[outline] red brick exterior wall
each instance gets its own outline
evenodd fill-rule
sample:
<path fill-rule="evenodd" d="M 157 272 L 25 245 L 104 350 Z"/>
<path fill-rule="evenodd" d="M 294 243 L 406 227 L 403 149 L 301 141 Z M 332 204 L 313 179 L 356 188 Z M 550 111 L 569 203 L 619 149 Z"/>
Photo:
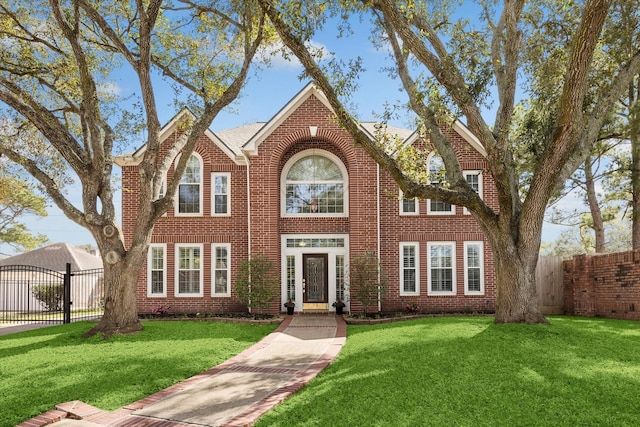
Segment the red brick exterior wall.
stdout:
<path fill-rule="evenodd" d="M 567 314 L 590 317 L 600 317 L 635 320 L 640 320 L 640 250 L 598 255 L 581 255 L 564 262 L 563 282 L 564 310 Z"/>
<path fill-rule="evenodd" d="M 349 236 L 349 256 L 371 251 L 378 254 L 390 284 L 381 306 L 382 311 L 399 311 L 408 303 L 417 303 L 425 312 L 495 311 L 495 274 L 491 249 L 476 221 L 457 206 L 455 215 L 427 215 L 427 201 L 420 201 L 420 214 L 416 216 L 400 216 L 398 197 L 398 188 L 389 175 L 374 162 L 333 119 L 332 114 L 320 100 L 311 96 L 265 138 L 257 148 L 257 154 L 249 157 L 250 178 L 248 184 L 246 166 L 238 166 L 219 148 L 205 136 L 194 150 L 203 158 L 203 215 L 198 217 L 176 217 L 172 208 L 154 227 L 152 243 L 167 243 L 166 298 L 147 297 L 146 266 L 140 278 L 137 294 L 139 313 L 150 313 L 155 307 L 168 306 L 173 313 L 211 313 L 244 311 L 232 288 L 241 263 L 251 254 L 261 254 L 272 260 L 279 274 L 282 263 L 281 235 L 345 234 Z M 286 162 L 298 152 L 311 149 L 322 150 L 331 153 L 341 160 L 348 172 L 348 217 L 286 218 L 281 215 L 281 175 Z M 455 241 L 456 295 L 427 296 L 427 242 Z M 177 243 L 203 243 L 203 297 L 174 297 L 175 247 Z M 420 295 L 409 297 L 399 295 L 399 243 L 404 241 L 419 242 Z M 484 295 L 468 296 L 464 293 L 464 241 L 484 241 Z M 211 247 L 211 243 L 231 243 L 231 297 L 211 297 Z M 130 243 L 135 219 L 138 178 L 136 166 L 123 167 L 123 229 L 126 241 Z M 211 217 L 211 171 L 231 172 L 231 217 Z M 484 158 L 451 130 L 464 170 L 485 170 Z M 483 172 L 483 198 L 495 207 L 496 195 L 490 175 Z M 281 298 L 277 298 L 266 312 L 273 313 L 282 312 Z M 352 297 L 349 307 L 353 313 L 363 310 Z M 309 126 L 318 126 L 317 136 L 311 137 Z M 247 183 L 251 189 L 248 203 Z M 378 219 L 378 202 L 381 214 Z M 250 224 L 247 219 L 249 208 Z"/>
<path fill-rule="evenodd" d="M 455 215 L 448 214 L 428 213 L 427 200 L 419 200 L 419 215 L 415 216 L 399 215 L 398 186 L 388 173 L 382 169 L 381 212 L 381 256 L 383 268 L 389 278 L 390 286 L 389 291 L 382 306 L 383 311 L 400 311 L 408 304 L 417 304 L 422 311 L 435 313 L 444 312 L 495 312 L 496 294 L 494 264 L 491 248 L 481 229 L 471 214 L 465 213 L 463 207 L 455 206 Z M 427 277 L 429 272 L 428 265 L 427 242 L 455 242 L 456 282 L 456 295 L 428 295 Z M 466 141 L 451 129 L 444 128 L 442 132 L 454 142 L 454 147 L 464 171 L 481 171 L 483 182 L 483 198 L 492 208 L 497 209 L 497 196 L 494 183 L 481 154 L 471 149 Z M 400 296 L 399 242 L 419 242 L 420 280 L 420 296 Z M 484 295 L 464 295 L 464 241 L 482 241 L 484 252 Z"/>

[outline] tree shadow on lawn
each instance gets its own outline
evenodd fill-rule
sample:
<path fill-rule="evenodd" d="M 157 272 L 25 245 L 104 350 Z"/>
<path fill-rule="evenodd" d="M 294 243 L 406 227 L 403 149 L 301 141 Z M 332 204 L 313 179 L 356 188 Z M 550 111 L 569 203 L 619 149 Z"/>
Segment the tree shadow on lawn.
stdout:
<path fill-rule="evenodd" d="M 92 326 L 90 322 L 57 326 L 0 337 L 0 376 L 4 379 L 0 385 L 0 426 L 12 426 L 52 408 L 56 404 L 77 399 L 106 410 L 111 410 L 144 397 L 212 367 L 240 352 L 272 331 L 277 325 L 253 326 L 207 322 L 182 322 L 150 322 L 140 334 L 125 336 L 115 336 L 106 341 L 97 336 L 89 339 L 82 338 L 82 334 Z"/>
<path fill-rule="evenodd" d="M 552 325 L 494 325 L 492 319 L 472 318 L 432 318 L 382 325 L 349 327 L 347 343 L 336 360 L 307 387 L 260 420 L 258 426 L 285 426 L 293 419 L 308 420 L 300 425 L 324 425 L 331 420 L 340 420 L 341 424 L 412 426 L 417 425 L 567 425 L 635 425 L 640 408 L 637 393 L 640 382 L 640 342 L 637 338 L 639 323 L 598 319 L 591 324 L 582 318 L 552 318 Z"/>

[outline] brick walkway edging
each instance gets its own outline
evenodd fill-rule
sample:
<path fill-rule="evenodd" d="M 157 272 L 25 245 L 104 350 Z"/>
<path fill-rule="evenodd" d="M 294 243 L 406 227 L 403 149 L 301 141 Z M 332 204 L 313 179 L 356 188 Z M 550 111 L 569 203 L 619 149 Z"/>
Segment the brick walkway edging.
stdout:
<path fill-rule="evenodd" d="M 59 404 L 53 409 L 20 424 L 16 427 L 42 427 L 62 420 L 66 418 L 89 421 L 101 425 L 107 425 L 125 427 L 152 426 L 175 427 L 185 427 L 193 425 L 165 420 L 150 421 L 148 418 L 138 417 L 132 413 L 157 402 L 194 384 L 209 376 L 225 371 L 229 371 L 276 338 L 276 333 L 283 332 L 291 323 L 293 316 L 287 316 L 273 333 L 267 336 L 257 343 L 237 355 L 218 365 L 183 381 L 123 407 L 112 412 L 104 411 L 80 401 L 73 401 Z M 224 427 L 234 427 L 249 426 L 256 422 L 259 417 L 275 406 L 283 401 L 306 385 L 336 358 L 346 340 L 346 323 L 342 316 L 336 315 L 336 334 L 327 350 L 313 363 L 306 369 L 301 371 L 289 382 L 277 389 L 242 413 L 227 422 Z M 268 372 L 279 372 L 278 368 L 271 368 Z"/>

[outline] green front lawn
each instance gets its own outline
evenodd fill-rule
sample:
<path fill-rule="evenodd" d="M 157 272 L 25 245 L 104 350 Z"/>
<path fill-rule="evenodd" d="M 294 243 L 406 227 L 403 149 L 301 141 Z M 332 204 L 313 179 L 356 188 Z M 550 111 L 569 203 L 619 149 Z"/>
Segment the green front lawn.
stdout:
<path fill-rule="evenodd" d="M 315 426 L 338 425 L 367 426 L 611 426 L 638 425 L 640 420 L 640 323 L 616 320 L 552 317 L 550 325 L 494 325 L 489 317 L 445 317 L 420 319 L 378 326 L 349 326 L 347 344 L 336 360 L 309 385 L 259 420 L 258 426 Z M 112 410 L 139 399 L 213 366 L 246 348 L 273 330 L 276 326 L 253 326 L 221 323 L 168 321 L 145 323 L 145 330 L 140 334 L 103 340 L 97 337 L 87 340 L 80 337 L 91 326 L 87 322 L 53 327 L 0 337 L 0 426 L 9 427 L 52 408 L 57 403 L 78 399 L 106 410 Z"/>
<path fill-rule="evenodd" d="M 214 366 L 247 348 L 275 329 L 277 325 L 259 326 L 211 322 L 165 321 L 144 323 L 144 330 L 139 334 L 127 336 L 115 336 L 105 342 L 99 335 L 87 340 L 81 337 L 92 325 L 89 321 L 50 327 L 0 337 L 0 427 L 10 427 L 49 410 L 56 404 L 74 400 L 80 400 L 105 410 L 113 410 L 147 396 Z"/>
<path fill-rule="evenodd" d="M 495 325 L 492 318 L 476 317 L 444 317 L 422 319 L 377 326 L 349 326 L 347 343 L 336 360 L 309 385 L 260 419 L 258 426 L 445 426 L 636 426 L 640 424 L 640 322 L 560 317 L 550 317 L 551 325 Z"/>

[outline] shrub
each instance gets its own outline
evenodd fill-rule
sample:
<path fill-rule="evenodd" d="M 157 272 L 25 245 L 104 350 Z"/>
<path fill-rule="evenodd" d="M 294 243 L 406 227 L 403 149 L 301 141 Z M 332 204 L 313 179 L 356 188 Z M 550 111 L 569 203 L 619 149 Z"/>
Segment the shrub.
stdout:
<path fill-rule="evenodd" d="M 235 287 L 238 298 L 251 310 L 255 309 L 259 312 L 262 312 L 276 296 L 279 283 L 278 275 L 271 260 L 261 255 L 253 255 L 247 260 L 242 262 L 237 278 Z"/>
<path fill-rule="evenodd" d="M 32 287 L 32 292 L 35 298 L 41 302 L 46 311 L 54 312 L 55 311 L 61 311 L 64 297 L 64 286 L 60 283 L 55 284 L 40 284 Z"/>
<path fill-rule="evenodd" d="M 369 306 L 377 303 L 381 295 L 387 291 L 388 281 L 382 270 L 378 259 L 372 254 L 367 253 L 363 255 L 354 255 L 351 260 L 349 271 L 348 284 L 352 297 L 361 303 L 366 317 Z"/>

